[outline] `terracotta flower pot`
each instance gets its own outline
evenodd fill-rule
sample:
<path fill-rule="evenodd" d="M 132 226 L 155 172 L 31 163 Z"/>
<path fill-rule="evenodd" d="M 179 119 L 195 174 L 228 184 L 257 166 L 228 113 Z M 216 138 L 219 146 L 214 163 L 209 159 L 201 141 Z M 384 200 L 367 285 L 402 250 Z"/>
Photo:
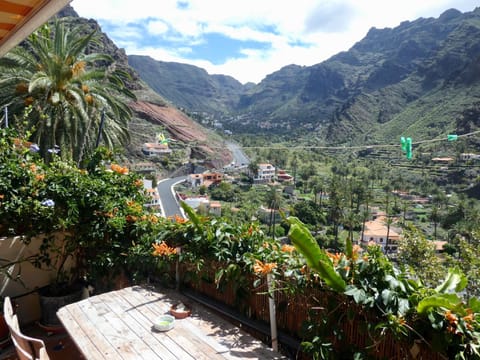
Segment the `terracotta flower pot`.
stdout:
<path fill-rule="evenodd" d="M 177 319 L 183 319 L 191 315 L 191 309 L 188 307 L 180 303 L 181 304 L 176 304 L 171 307 L 170 310 L 171 315 L 172 315 Z"/>

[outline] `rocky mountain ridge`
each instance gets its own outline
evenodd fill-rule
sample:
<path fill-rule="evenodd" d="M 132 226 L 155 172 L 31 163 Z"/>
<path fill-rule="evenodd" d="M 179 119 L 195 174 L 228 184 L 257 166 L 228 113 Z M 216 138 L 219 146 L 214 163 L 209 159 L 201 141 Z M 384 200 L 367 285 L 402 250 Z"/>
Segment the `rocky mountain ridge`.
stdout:
<path fill-rule="evenodd" d="M 210 130 L 206 129 L 151 89 L 148 84 L 143 81 L 135 70 L 128 63 L 128 58 L 124 49 L 118 48 L 108 35 L 102 32 L 100 27 L 96 20 L 79 17 L 73 8 L 69 5 L 56 15 L 72 26 L 81 26 L 85 28 L 85 32 L 89 32 L 95 29 L 101 33 L 100 44 L 94 51 L 106 53 L 113 57 L 115 65 L 130 73 L 130 79 L 126 82 L 127 87 L 135 93 L 138 101 L 132 102 L 128 105 L 133 110 L 134 116 L 130 124 L 130 135 L 131 141 L 126 150 L 126 154 L 131 161 L 139 161 L 150 160 L 143 155 L 141 149 L 144 142 L 154 142 L 158 132 L 164 132 L 166 136 L 176 142 L 176 147 L 182 148 L 187 157 L 184 161 L 197 160 L 205 161 L 207 166 L 220 166 L 231 162 L 231 154 L 219 137 L 212 134 Z"/>
<path fill-rule="evenodd" d="M 425 138 L 437 136 L 456 130 L 456 123 L 465 111 L 476 108 L 480 95 L 480 8 L 464 13 L 454 9 L 447 10 L 438 18 L 421 18 L 414 21 L 405 21 L 395 28 L 371 29 L 366 36 L 347 51 L 340 53 L 321 63 L 311 66 L 289 65 L 269 75 L 258 84 L 242 85 L 232 78 L 220 83 L 217 75 L 209 75 L 202 69 L 189 65 L 156 61 L 146 57 L 128 56 L 129 63 L 149 85 L 171 102 L 190 111 L 202 111 L 217 116 L 224 125 L 235 132 L 252 134 L 262 132 L 307 136 L 323 143 L 374 143 L 387 141 L 402 134 Z"/>

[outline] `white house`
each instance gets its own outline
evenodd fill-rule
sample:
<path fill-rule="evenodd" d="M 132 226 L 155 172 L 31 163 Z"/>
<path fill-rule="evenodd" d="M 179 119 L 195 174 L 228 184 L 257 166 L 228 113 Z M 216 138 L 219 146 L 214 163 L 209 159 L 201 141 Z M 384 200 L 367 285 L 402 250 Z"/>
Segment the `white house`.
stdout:
<path fill-rule="evenodd" d="M 398 242 L 400 238 L 400 235 L 390 227 L 389 230 L 385 222 L 385 217 L 382 216 L 370 221 L 365 222 L 365 230 L 361 239 L 361 244 L 366 245 L 371 242 L 375 243 L 381 247 L 383 251 L 387 251 L 386 250 L 395 252 L 397 250 Z M 387 249 L 387 232 L 388 234 L 388 240 L 389 244 Z"/>
<path fill-rule="evenodd" d="M 221 216 L 222 206 L 221 208 L 221 203 L 217 201 L 211 201 L 209 205 L 209 213 L 215 216 Z"/>
<path fill-rule="evenodd" d="M 163 155 L 168 155 L 173 151 L 169 148 L 168 144 L 158 143 L 144 143 L 142 148 L 142 152 L 146 155 L 148 156 Z"/>
<path fill-rule="evenodd" d="M 463 153 L 461 154 L 460 155 L 460 159 L 463 161 L 473 160 L 477 160 L 480 159 L 480 155 L 472 153 Z"/>
<path fill-rule="evenodd" d="M 254 180 L 254 183 L 265 183 L 270 182 L 274 179 L 275 173 L 275 167 L 272 165 L 268 163 L 260 163 L 259 165 L 258 163 L 258 168 L 257 173 L 253 180 Z"/>
<path fill-rule="evenodd" d="M 160 209 L 160 197 L 158 191 L 158 189 L 153 187 L 153 183 L 152 180 L 144 179 L 143 180 L 143 184 L 144 188 L 149 195 L 150 197 L 150 201 L 144 205 L 147 207 L 151 207 L 156 209 Z"/>

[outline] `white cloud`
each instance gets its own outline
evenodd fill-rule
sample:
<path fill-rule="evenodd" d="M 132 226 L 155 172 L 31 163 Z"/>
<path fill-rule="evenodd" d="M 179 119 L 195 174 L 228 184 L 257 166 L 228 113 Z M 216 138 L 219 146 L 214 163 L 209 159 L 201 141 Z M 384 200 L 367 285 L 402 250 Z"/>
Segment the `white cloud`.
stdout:
<path fill-rule="evenodd" d="M 347 50 L 356 42 L 362 39 L 371 27 L 381 28 L 398 26 L 402 21 L 408 20 L 412 21 L 420 17 L 437 17 L 444 11 L 452 7 L 464 11 L 472 11 L 478 4 L 478 0 L 398 0 L 297 0 L 293 1 L 259 0 L 228 1 L 222 0 L 185 0 L 181 2 L 174 0 L 164 0 L 157 2 L 150 0 L 109 0 L 95 1 L 93 6 L 93 0 L 73 0 L 72 5 L 80 16 L 95 19 L 101 23 L 108 20 L 123 25 L 113 34 L 109 34 L 119 47 L 124 47 L 128 54 L 148 55 L 158 60 L 188 63 L 205 68 L 210 73 L 221 73 L 231 75 L 243 82 L 251 81 L 258 82 L 268 74 L 273 72 L 288 64 L 311 65 L 320 62 L 341 51 Z M 190 46 L 203 41 L 203 35 L 207 32 L 217 32 L 236 40 L 264 42 L 271 44 L 269 50 L 243 49 L 242 54 L 248 56 L 240 58 L 229 57 L 222 65 L 214 65 L 207 59 L 184 59 L 184 55 L 191 52 Z M 129 25 L 140 22 L 147 25 L 147 30 L 151 35 L 160 36 L 172 30 L 178 45 L 174 48 L 156 48 L 150 47 L 140 48 L 134 40 L 144 36 L 139 29 Z"/>
<path fill-rule="evenodd" d="M 159 20 L 155 20 L 153 21 L 149 21 L 147 27 L 149 33 L 155 35 L 159 35 L 164 34 L 169 30 L 169 26 L 163 21 Z"/>

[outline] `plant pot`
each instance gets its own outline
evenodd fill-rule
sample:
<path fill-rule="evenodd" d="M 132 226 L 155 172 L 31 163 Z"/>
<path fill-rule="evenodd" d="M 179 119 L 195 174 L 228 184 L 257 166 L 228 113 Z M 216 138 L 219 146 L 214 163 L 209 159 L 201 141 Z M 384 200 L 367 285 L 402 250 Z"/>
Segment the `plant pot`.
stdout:
<path fill-rule="evenodd" d="M 41 319 L 41 325 L 45 328 L 53 328 L 62 327 L 62 325 L 56 314 L 59 309 L 64 306 L 82 300 L 83 289 L 76 289 L 71 293 L 66 295 L 56 296 L 40 293 Z"/>
<path fill-rule="evenodd" d="M 183 309 L 177 309 L 177 306 L 178 308 L 180 304 L 174 304 L 170 309 L 170 313 L 177 319 L 183 319 L 191 315 L 191 309 L 185 305 Z"/>

